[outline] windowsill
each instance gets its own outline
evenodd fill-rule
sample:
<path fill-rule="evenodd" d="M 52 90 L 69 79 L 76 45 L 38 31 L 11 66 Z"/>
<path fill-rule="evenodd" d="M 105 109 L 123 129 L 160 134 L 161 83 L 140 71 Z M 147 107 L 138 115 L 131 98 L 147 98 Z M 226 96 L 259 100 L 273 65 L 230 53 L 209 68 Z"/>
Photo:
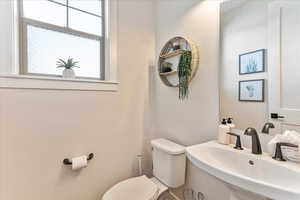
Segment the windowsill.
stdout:
<path fill-rule="evenodd" d="M 114 81 L 106 81 L 91 79 L 68 79 L 57 77 L 30 76 L 26 75 L 12 75 L 0 74 L 0 88 L 28 89 L 34 89 L 57 90 L 67 90 L 90 91 L 118 91 L 118 82 Z"/>

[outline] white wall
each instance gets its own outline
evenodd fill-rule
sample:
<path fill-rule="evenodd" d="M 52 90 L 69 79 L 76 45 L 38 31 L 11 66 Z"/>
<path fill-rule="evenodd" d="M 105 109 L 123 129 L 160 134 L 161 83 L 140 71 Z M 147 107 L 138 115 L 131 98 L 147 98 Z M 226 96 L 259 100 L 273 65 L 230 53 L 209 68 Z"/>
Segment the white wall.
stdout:
<path fill-rule="evenodd" d="M 119 44 L 118 55 L 118 75 L 120 83 L 118 92 L 92 92 L 76 91 L 0 89 L 0 118 L 1 132 L 0 164 L 2 185 L 1 200 L 14 200 L 18 199 L 29 200 L 83 200 L 97 200 L 111 186 L 121 180 L 137 174 L 137 167 L 136 156 L 142 152 L 142 143 L 145 132 L 145 127 L 150 125 L 145 124 L 144 115 L 148 105 L 148 75 L 149 63 L 153 63 L 154 51 L 154 30 L 152 6 L 152 2 L 145 0 L 121 0 L 118 9 L 118 40 Z M 80 172 L 73 172 L 67 167 L 62 165 L 62 160 L 67 157 L 91 153 L 95 153 L 95 159 L 91 161 L 88 167 Z M 1 41 L 1 67 L 7 64 L 3 59 L 7 59 L 7 50 Z M 6 34 L 6 27 L 1 26 L 0 35 Z M 7 18 L 0 17 L 1 25 Z"/>
<path fill-rule="evenodd" d="M 12 52 L 13 46 L 12 48 L 11 41 L 13 36 L 10 32 L 12 28 L 12 21 L 8 20 L 11 18 L 11 12 L 9 12 L 13 9 L 11 8 L 12 4 L 7 1 L 2 0 L 1 2 L 0 0 L 0 10 L 1 8 L 0 17 L 0 28 L 1 26 L 0 33 L 1 34 L 0 41 L 0 72 L 3 73 L 7 72 L 9 67 L 13 64 L 9 58 Z"/>
<path fill-rule="evenodd" d="M 263 73 L 248 75 L 239 75 L 239 69 L 238 58 L 239 54 L 245 53 L 251 51 L 261 49 L 267 49 L 267 27 L 268 3 L 271 0 L 255 0 L 253 1 L 240 1 L 241 3 L 237 6 L 235 1 L 228 1 L 222 5 L 221 26 L 221 49 L 220 98 L 220 108 L 221 118 L 228 117 L 233 117 L 238 129 L 245 129 L 248 127 L 253 127 L 260 130 L 268 119 L 268 82 L 266 82 L 265 99 L 265 103 L 260 103 L 238 102 L 238 84 L 239 80 L 260 79 L 262 78 L 267 80 L 267 73 Z"/>
<path fill-rule="evenodd" d="M 85 92 L 42 90 L 22 90 L 0 89 L 0 129 L 2 145 L 0 149 L 2 173 L 2 177 L 5 194 L 1 199 L 10 200 L 20 199 L 29 200 L 43 199 L 72 200 L 82 199 L 91 200 L 97 199 L 109 187 L 121 180 L 136 174 L 136 155 L 142 152 L 146 155 L 145 170 L 149 175 L 151 168 L 151 161 L 149 141 L 153 138 L 164 137 L 184 145 L 196 144 L 216 138 L 219 115 L 218 75 L 219 71 L 220 4 L 219 0 L 156 0 L 153 6 L 150 0 L 120 0 L 119 11 L 119 24 L 118 75 L 120 83 L 119 91 L 115 93 L 107 92 Z M 149 64 L 154 65 L 154 48 L 157 56 L 166 41 L 177 35 L 187 36 L 192 39 L 199 45 L 200 53 L 200 66 L 197 74 L 191 85 L 191 95 L 189 100 L 182 102 L 178 100 L 178 90 L 164 86 L 157 74 L 157 69 L 152 67 L 148 74 Z M 208 199 L 226 199 L 229 194 L 225 184 L 188 163 L 187 186 L 204 193 Z M 97 155 L 87 168 L 78 173 L 71 172 L 60 163 L 65 156 L 70 156 L 93 152 Z"/>
<path fill-rule="evenodd" d="M 155 103 L 156 123 L 160 136 L 172 139 L 183 144 L 188 145 L 199 143 L 214 138 L 217 130 L 219 106 L 218 91 L 218 67 L 219 45 L 219 1 L 206 1 L 190 0 L 186 1 L 178 0 L 164 0 L 156 2 L 156 47 L 157 56 L 165 43 L 171 38 L 175 36 L 185 36 L 190 38 L 198 44 L 200 52 L 200 62 L 199 69 L 194 80 L 191 82 L 190 89 L 191 92 L 188 100 L 183 102 L 178 100 L 178 88 L 173 88 L 165 86 L 157 75 L 154 83 L 155 87 L 154 100 Z"/>
<path fill-rule="evenodd" d="M 193 40 L 199 45 L 200 55 L 200 62 L 199 69 L 194 79 L 191 83 L 191 93 L 190 98 L 186 101 L 182 102 L 178 100 L 178 88 L 173 88 L 165 86 L 157 74 L 157 68 L 155 71 L 155 78 L 153 81 L 153 90 L 152 97 L 155 120 L 156 132 L 153 137 L 162 137 L 170 139 L 180 144 L 187 145 L 196 144 L 216 138 L 219 114 L 218 77 L 219 43 L 219 16 L 220 1 L 200 0 L 157 0 L 155 6 L 156 18 L 155 22 L 156 26 L 156 54 L 157 56 L 165 43 L 171 38 L 175 36 L 186 36 Z M 203 172 L 189 165 L 187 176 L 188 178 L 188 187 L 192 187 L 196 191 L 201 191 L 205 193 L 208 199 L 221 199 L 222 193 L 217 197 L 214 191 L 217 183 L 215 179 L 208 175 L 200 176 Z M 207 186 L 206 180 L 207 178 L 212 185 Z"/>

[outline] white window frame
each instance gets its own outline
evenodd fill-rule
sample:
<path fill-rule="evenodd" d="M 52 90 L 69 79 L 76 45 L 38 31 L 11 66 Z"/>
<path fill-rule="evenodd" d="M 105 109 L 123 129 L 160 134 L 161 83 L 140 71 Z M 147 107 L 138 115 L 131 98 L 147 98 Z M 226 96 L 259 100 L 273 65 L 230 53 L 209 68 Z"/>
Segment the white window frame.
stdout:
<path fill-rule="evenodd" d="M 28 70 L 28 54 L 27 49 L 28 51 L 27 42 L 28 38 L 27 37 L 27 28 L 29 25 L 32 26 L 48 30 L 71 35 L 74 35 L 78 37 L 95 40 L 100 42 L 101 46 L 101 54 L 99 55 L 101 62 L 99 67 L 100 71 L 99 78 L 95 78 L 79 77 L 77 78 L 105 80 L 105 44 L 104 40 L 105 34 L 105 17 L 106 13 L 105 6 L 105 0 L 101 0 L 102 2 L 102 16 L 100 16 L 102 21 L 102 31 L 101 36 L 99 36 L 71 29 L 68 27 L 61 27 L 56 25 L 50 24 L 33 19 L 26 18 L 24 15 L 24 8 L 23 4 L 24 0 L 19 0 L 18 6 L 19 12 L 19 20 L 20 24 L 19 28 L 20 40 L 20 73 L 26 75 L 37 75 L 44 76 L 61 77 L 61 76 L 49 74 L 45 74 L 31 73 Z M 48 0 L 48 1 L 58 5 L 64 6 L 67 10 L 68 9 L 76 9 L 70 6 L 62 4 L 54 1 Z M 69 21 L 68 10 L 66 17 Z M 85 12 L 77 8 L 78 11 Z M 90 13 L 86 14 L 94 15 Z M 67 26 L 69 22 L 67 21 Z"/>
<path fill-rule="evenodd" d="M 117 76 L 117 37 L 118 31 L 117 27 L 118 11 L 118 0 L 105 0 L 105 31 L 104 37 L 105 45 L 105 79 L 103 80 L 90 79 L 86 78 L 66 79 L 59 77 L 54 77 L 38 75 L 23 74 L 20 66 L 22 58 L 20 51 L 21 41 L 19 37 L 20 26 L 21 22 L 19 20 L 19 6 L 20 0 L 7 0 L 7 9 L 9 10 L 8 14 L 9 22 L 7 27 L 9 30 L 10 35 L 6 35 L 8 40 L 9 38 L 10 50 L 9 54 L 11 55 L 5 63 L 9 63 L 9 66 L 0 66 L 0 88 L 10 88 L 43 89 L 66 90 L 82 90 L 105 91 L 117 91 L 118 87 Z"/>

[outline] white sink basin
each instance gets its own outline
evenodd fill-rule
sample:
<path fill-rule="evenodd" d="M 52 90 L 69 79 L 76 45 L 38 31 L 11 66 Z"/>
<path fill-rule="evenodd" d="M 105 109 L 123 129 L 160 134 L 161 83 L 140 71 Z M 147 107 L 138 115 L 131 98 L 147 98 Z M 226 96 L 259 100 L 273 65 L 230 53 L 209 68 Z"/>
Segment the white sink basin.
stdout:
<path fill-rule="evenodd" d="M 254 193 L 277 200 L 300 200 L 300 164 L 288 162 L 281 162 L 273 160 L 268 154 L 258 155 L 251 154 L 250 150 L 246 149 L 242 151 L 236 150 L 231 146 L 227 146 L 219 144 L 214 141 L 210 142 L 193 146 L 187 148 L 187 156 L 194 165 L 225 182 Z"/>

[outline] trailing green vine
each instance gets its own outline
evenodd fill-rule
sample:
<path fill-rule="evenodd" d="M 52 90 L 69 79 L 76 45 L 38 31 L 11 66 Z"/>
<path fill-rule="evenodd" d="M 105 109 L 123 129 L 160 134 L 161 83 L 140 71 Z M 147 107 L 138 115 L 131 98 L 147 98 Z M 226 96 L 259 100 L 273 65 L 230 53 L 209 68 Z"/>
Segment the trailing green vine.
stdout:
<path fill-rule="evenodd" d="M 191 51 L 186 51 L 181 55 L 178 67 L 179 86 L 179 99 L 182 100 L 187 99 L 189 95 L 189 83 L 192 72 L 191 64 L 192 60 L 192 55 Z"/>

